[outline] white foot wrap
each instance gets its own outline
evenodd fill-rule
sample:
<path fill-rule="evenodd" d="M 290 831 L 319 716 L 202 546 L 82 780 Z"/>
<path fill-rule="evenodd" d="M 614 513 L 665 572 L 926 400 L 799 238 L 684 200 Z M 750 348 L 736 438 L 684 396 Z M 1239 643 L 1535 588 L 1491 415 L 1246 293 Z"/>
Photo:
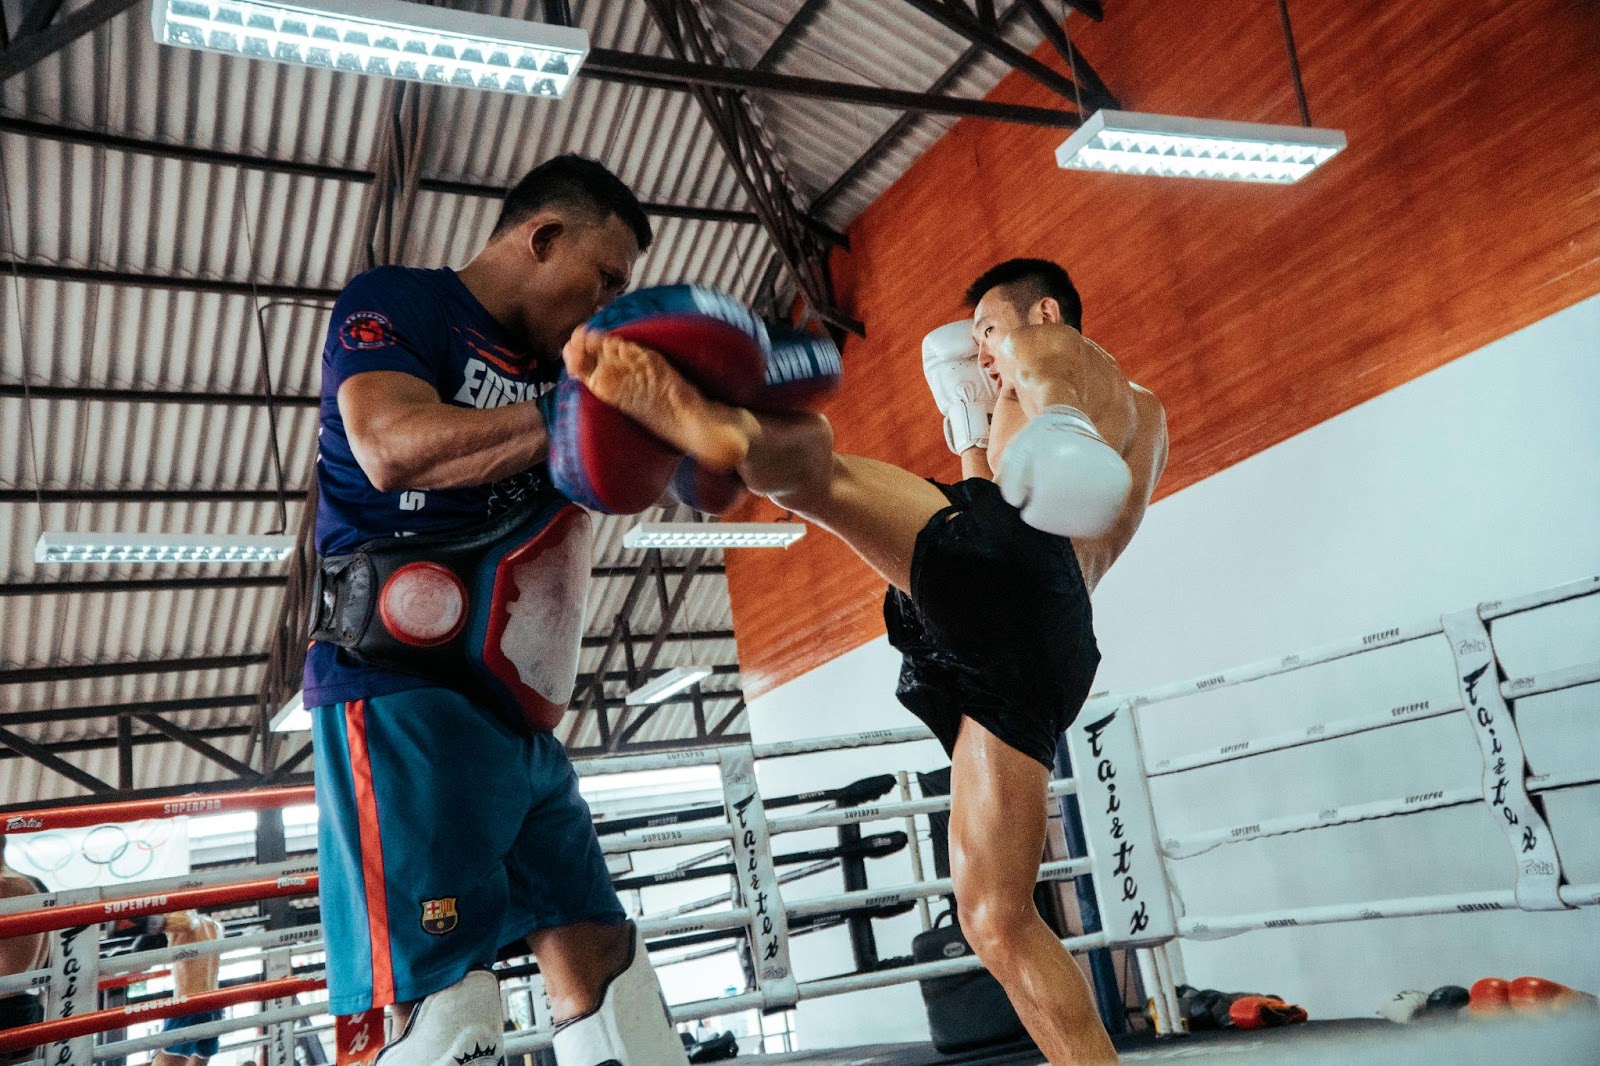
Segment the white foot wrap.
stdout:
<path fill-rule="evenodd" d="M 402 1035 L 383 1049 L 375 1061 L 383 1066 L 504 1066 L 503 1021 L 498 982 L 488 971 L 473 970 L 457 983 L 425 998 L 415 1007 Z"/>
<path fill-rule="evenodd" d="M 687 1066 L 687 1056 L 670 1016 L 637 926 L 632 926 L 633 942 L 627 965 L 609 980 L 594 1011 L 559 1024 L 554 1035 L 554 1049 L 559 1066 Z"/>

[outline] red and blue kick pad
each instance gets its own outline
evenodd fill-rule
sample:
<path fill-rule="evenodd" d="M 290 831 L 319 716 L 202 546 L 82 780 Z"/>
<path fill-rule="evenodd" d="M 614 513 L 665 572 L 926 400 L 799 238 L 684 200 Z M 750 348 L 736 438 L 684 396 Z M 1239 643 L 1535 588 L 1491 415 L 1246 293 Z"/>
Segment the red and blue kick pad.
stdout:
<path fill-rule="evenodd" d="M 837 384 L 843 371 L 839 350 L 831 339 L 786 327 L 767 328 L 749 309 L 725 294 L 697 286 L 678 284 L 641 289 L 618 298 L 590 319 L 588 329 L 613 333 L 659 352 L 686 378 L 711 399 L 760 411 L 789 411 L 807 408 Z M 626 416 L 593 396 L 581 382 L 564 376 L 558 384 L 549 465 L 556 488 L 574 502 L 601 513 L 632 514 L 658 503 L 666 492 L 694 508 L 717 514 L 731 506 L 743 492 L 735 476 L 706 472 Z"/>

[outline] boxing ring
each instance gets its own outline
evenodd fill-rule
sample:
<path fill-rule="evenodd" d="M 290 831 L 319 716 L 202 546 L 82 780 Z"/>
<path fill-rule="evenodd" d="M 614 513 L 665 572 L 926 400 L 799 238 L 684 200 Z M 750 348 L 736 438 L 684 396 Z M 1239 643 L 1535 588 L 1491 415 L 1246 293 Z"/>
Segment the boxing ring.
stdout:
<path fill-rule="evenodd" d="M 1600 659 L 1518 677 L 1504 677 L 1492 630 L 1497 621 L 1600 593 L 1597 577 L 1305 651 L 1135 693 L 1100 695 L 1089 701 L 1065 737 L 1075 775 L 1049 783 L 1051 802 L 1074 795 L 1088 854 L 1043 862 L 1040 881 L 1084 880 L 1098 907 L 1100 930 L 1062 940 L 1068 950 L 1125 949 L 1133 953 L 1158 1031 L 1172 1037 L 1186 1032 L 1176 990 L 1185 980 L 1180 944 L 1274 928 L 1486 911 L 1558 911 L 1600 904 L 1600 883 L 1568 884 L 1549 824 L 1533 798 L 1553 790 L 1600 783 L 1600 765 L 1544 776 L 1531 773 L 1513 708 L 1520 699 L 1600 682 Z M 974 955 L 804 980 L 793 971 L 791 937 L 853 915 L 894 913 L 953 891 L 949 878 L 924 879 L 915 820 L 949 809 L 949 796 L 910 797 L 901 774 L 901 799 L 879 801 L 886 785 L 764 799 L 755 772 L 758 762 L 927 741 L 929 733 L 917 726 L 832 737 L 604 758 L 576 764 L 583 778 L 686 767 L 714 768 L 722 802 L 675 813 L 598 821 L 602 851 L 616 857 L 707 847 L 732 858 L 710 872 L 673 870 L 616 879 L 619 887 L 640 888 L 704 876 L 727 877 L 732 889 L 719 896 L 636 918 L 651 949 L 726 941 L 744 945 L 753 979 L 741 993 L 671 1005 L 679 1024 L 741 1011 L 780 1012 L 809 1000 L 970 972 L 983 965 Z M 258 1002 L 261 1012 L 183 1029 L 183 1039 L 257 1030 L 237 1047 L 261 1046 L 264 1064 L 292 1066 L 294 1040 L 334 1028 L 321 1007 L 320 930 L 313 926 L 254 932 L 197 945 L 100 958 L 100 922 L 184 909 L 315 894 L 315 863 L 292 861 L 140 883 L 135 896 L 122 889 L 82 889 L 0 901 L 0 937 L 48 930 L 53 940 L 50 967 L 0 979 L 0 996 L 38 988 L 46 994 L 47 1021 L 0 1033 L 0 1053 L 40 1047 L 51 1066 L 83 1066 L 161 1048 L 171 1033 L 96 1043 L 95 1034 L 216 1007 Z M 1508 882 L 1499 888 L 1224 915 L 1187 915 L 1172 885 L 1171 865 L 1233 844 L 1480 803 L 1492 812 L 1506 849 Z M 1151 780 L 1449 715 L 1465 716 L 1482 754 L 1482 776 L 1474 783 L 1163 836 L 1161 810 L 1151 804 Z M 1448 641 L 1455 699 L 1413 702 L 1267 736 L 1248 736 L 1147 764 L 1137 722 L 1143 707 L 1239 686 L 1437 636 Z M 885 824 L 908 828 L 862 840 L 859 855 L 884 856 L 911 842 L 913 882 L 788 900 L 783 885 L 831 866 L 843 850 L 774 854 L 774 842 L 792 833 Z M 1433 1062 L 1451 1040 L 1520 1051 L 1543 1039 L 1547 1062 L 1574 1062 L 1600 1043 L 1600 1023 L 1590 1014 L 1574 1014 L 1560 1024 L 1461 1025 L 1427 1039 L 1394 1026 L 1361 1040 L 1388 1040 L 1385 1062 Z M 279 789 L 6 815 L 6 833 L 308 803 L 311 789 Z M 200 995 L 98 1010 L 97 994 L 184 959 L 249 951 L 229 961 L 258 963 L 262 979 Z M 377 1048 L 371 1015 L 337 1022 L 340 1061 L 368 1061 Z M 1283 1061 L 1289 1029 L 1226 1050 L 1227 1061 Z M 548 1017 L 507 1035 L 508 1057 L 550 1047 Z M 1310 1042 L 1298 1061 L 1342 1061 L 1352 1045 Z M 1169 1040 L 1163 1050 L 1127 1053 L 1125 1061 L 1156 1061 L 1188 1043 L 1187 1058 L 1204 1052 L 1189 1041 Z M 528 989 L 529 966 L 499 966 L 503 993 Z M 821 800 L 826 809 L 776 813 Z"/>

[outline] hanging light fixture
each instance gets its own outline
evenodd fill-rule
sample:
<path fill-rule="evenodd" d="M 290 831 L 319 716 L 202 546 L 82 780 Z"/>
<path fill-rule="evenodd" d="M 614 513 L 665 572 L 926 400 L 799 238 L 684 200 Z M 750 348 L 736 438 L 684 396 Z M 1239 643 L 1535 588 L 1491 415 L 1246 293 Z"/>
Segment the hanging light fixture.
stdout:
<path fill-rule="evenodd" d="M 563 98 L 590 49 L 587 34 L 582 29 L 393 0 L 154 0 L 151 23 L 157 43 L 325 69 L 539 97 Z"/>
<path fill-rule="evenodd" d="M 625 533 L 623 539 L 623 546 L 642 549 L 683 548 L 786 548 L 806 535 L 806 525 L 796 522 L 641 522 Z"/>
<path fill-rule="evenodd" d="M 144 534 L 109 531 L 85 533 L 41 532 L 35 547 L 35 561 L 42 563 L 276 563 L 287 559 L 294 549 L 295 537 L 284 534 L 219 536 L 176 532 L 168 534 Z"/>
<path fill-rule="evenodd" d="M 635 706 L 658 703 L 712 675 L 714 668 L 704 665 L 674 667 L 630 692 L 625 699 L 626 705 Z"/>
<path fill-rule="evenodd" d="M 1298 182 L 1347 146 L 1343 131 L 1313 128 L 1285 0 L 1279 0 L 1279 9 L 1293 85 L 1302 120 L 1301 127 L 1215 120 L 1112 110 L 1098 110 L 1055 150 L 1058 165 L 1062 168 L 1128 174 L 1286 184 Z"/>
<path fill-rule="evenodd" d="M 1342 131 L 1191 118 L 1100 109 L 1055 150 L 1061 168 L 1119 173 L 1287 184 L 1297 182 L 1346 147 Z"/>

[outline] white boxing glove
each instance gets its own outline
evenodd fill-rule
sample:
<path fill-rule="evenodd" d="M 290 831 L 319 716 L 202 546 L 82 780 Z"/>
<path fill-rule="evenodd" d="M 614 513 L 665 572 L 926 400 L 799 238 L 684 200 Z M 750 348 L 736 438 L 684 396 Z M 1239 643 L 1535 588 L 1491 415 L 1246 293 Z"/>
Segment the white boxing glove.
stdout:
<path fill-rule="evenodd" d="M 991 422 L 999 388 L 979 364 L 977 345 L 971 340 L 971 322 L 963 320 L 940 327 L 927 334 L 922 344 L 923 364 L 926 378 L 936 404 L 943 415 L 946 443 L 957 456 L 972 447 L 988 447 Z"/>
<path fill-rule="evenodd" d="M 1019 508 L 1024 522 L 1046 532 L 1067 537 L 1096 538 L 1110 531 L 1120 514 L 1132 485 L 1131 473 L 1124 459 L 1107 443 L 1083 413 L 1066 405 L 1052 405 L 1041 410 L 1004 448 L 996 478 L 1005 501 Z"/>

